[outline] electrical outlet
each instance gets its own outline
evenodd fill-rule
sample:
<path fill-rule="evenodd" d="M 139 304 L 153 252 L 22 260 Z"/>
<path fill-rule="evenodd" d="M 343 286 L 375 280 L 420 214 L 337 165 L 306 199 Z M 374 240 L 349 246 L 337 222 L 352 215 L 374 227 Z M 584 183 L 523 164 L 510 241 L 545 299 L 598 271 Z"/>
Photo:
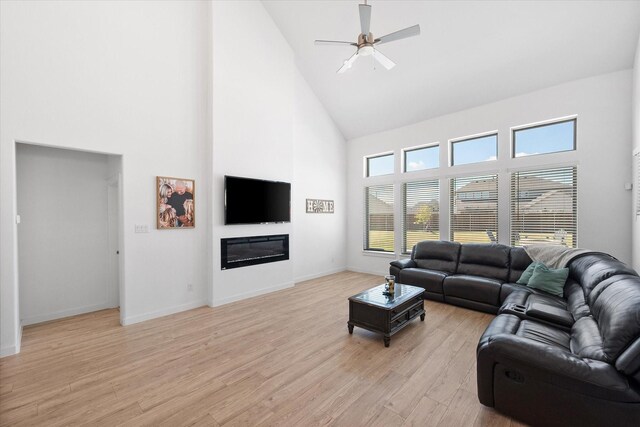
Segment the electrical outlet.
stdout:
<path fill-rule="evenodd" d="M 187 284 L 187 288 L 188 292 L 192 292 L 193 290 L 193 285 L 191 284 Z"/>

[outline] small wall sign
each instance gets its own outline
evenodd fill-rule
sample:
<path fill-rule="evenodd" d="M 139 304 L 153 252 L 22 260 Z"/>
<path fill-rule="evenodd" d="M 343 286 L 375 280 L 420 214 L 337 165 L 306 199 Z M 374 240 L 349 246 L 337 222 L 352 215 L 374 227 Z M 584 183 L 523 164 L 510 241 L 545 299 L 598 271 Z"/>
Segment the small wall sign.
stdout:
<path fill-rule="evenodd" d="M 334 213 L 334 201 L 332 200 L 310 199 L 306 199 L 306 213 Z"/>

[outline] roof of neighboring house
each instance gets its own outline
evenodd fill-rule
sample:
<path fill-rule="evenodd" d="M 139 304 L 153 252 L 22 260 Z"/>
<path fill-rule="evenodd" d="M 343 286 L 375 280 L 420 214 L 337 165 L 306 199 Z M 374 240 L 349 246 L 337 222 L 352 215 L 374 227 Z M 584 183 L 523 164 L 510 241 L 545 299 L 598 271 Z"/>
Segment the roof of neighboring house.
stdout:
<path fill-rule="evenodd" d="M 372 214 L 393 214 L 393 205 L 385 202 L 372 194 L 369 194 L 369 212 Z"/>
<path fill-rule="evenodd" d="M 568 213 L 573 212 L 573 196 L 570 189 L 556 189 L 547 191 L 541 195 L 528 202 L 521 204 L 521 213 L 541 213 L 545 212 Z"/>
<path fill-rule="evenodd" d="M 518 180 L 517 184 L 520 191 L 535 190 L 546 190 L 566 188 L 571 188 L 571 185 L 549 179 L 542 178 L 534 176 L 521 176 Z M 496 191 L 496 178 L 489 178 L 474 181 L 473 180 L 456 191 L 459 193 L 487 191 Z"/>

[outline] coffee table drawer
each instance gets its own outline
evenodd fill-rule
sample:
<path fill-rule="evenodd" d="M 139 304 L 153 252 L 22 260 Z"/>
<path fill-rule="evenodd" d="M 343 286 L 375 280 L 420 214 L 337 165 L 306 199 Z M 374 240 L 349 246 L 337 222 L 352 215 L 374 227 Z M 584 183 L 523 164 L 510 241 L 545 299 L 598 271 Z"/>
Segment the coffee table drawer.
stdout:
<path fill-rule="evenodd" d="M 390 322 L 390 332 L 393 332 L 402 326 L 407 322 L 410 320 L 409 314 L 408 312 L 404 312 L 396 317 L 395 319 Z"/>
<path fill-rule="evenodd" d="M 422 306 L 424 300 L 421 294 L 420 296 L 413 298 L 399 306 L 391 311 L 391 320 L 395 320 L 396 317 L 400 316 L 411 309 L 417 306 Z"/>

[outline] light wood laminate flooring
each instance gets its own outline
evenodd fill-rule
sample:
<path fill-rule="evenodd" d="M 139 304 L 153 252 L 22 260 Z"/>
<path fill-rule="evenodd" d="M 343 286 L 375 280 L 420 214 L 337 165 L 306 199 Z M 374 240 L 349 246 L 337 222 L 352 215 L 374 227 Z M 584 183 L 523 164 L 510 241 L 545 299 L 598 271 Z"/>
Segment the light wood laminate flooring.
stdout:
<path fill-rule="evenodd" d="M 347 333 L 348 297 L 382 281 L 381 277 L 358 273 L 344 272 L 300 283 L 292 288 L 214 308 L 204 307 L 124 327 L 120 326 L 118 310 L 105 310 L 24 328 L 21 354 L 0 359 L 0 425 L 24 426 L 101 425 L 296 426 L 332 425 L 341 426 L 512 426 L 521 425 L 478 403 L 476 392 L 475 350 L 479 337 L 494 316 L 426 300 L 426 321 L 417 319 L 392 338 L 390 348 L 384 348 L 382 336 L 356 327 L 352 336 Z"/>

